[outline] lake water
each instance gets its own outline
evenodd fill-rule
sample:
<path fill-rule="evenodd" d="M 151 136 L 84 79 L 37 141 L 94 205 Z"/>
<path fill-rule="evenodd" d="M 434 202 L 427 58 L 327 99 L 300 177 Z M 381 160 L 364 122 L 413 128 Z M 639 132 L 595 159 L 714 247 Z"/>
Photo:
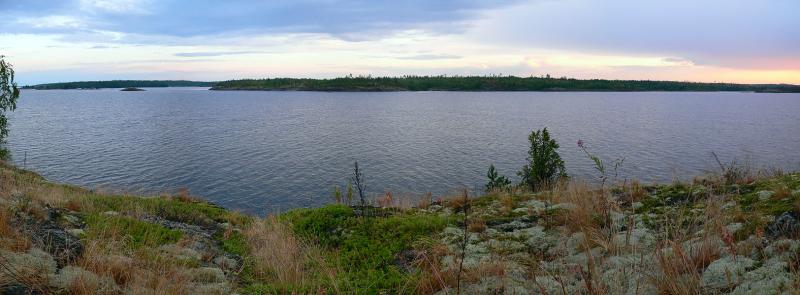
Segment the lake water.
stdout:
<path fill-rule="evenodd" d="M 708 93 L 649 92 L 645 93 L 439 92 L 350 93 L 209 91 L 189 88 L 167 88 L 136 92 L 108 90 L 23 91 L 17 111 L 12 114 L 9 147 L 17 164 L 39 172 L 52 181 L 141 193 L 172 191 L 182 187 L 223 206 L 258 214 L 329 203 L 333 185 L 345 185 L 356 159 L 365 173 L 368 193 L 384 194 L 387 190 L 410 199 L 431 191 L 435 196 L 461 188 L 479 188 L 484 184 L 487 167 L 494 162 L 501 174 L 512 176 L 525 162 L 529 131 L 547 126 L 561 145 L 560 151 L 570 175 L 587 180 L 597 176 L 591 163 L 575 144 L 581 138 L 594 153 L 608 160 L 625 156 L 620 177 L 652 181 L 670 181 L 677 176 L 686 178 L 718 167 L 710 153 L 714 151 L 724 160 L 750 161 L 756 165 L 800 170 L 800 94 Z"/>

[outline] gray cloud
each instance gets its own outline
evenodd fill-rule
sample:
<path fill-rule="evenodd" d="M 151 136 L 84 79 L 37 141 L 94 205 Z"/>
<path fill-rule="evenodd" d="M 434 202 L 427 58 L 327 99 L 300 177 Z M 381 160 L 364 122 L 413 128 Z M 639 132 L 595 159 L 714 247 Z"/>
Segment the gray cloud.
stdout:
<path fill-rule="evenodd" d="M 234 0 L 222 2 L 211 0 L 196 0 L 192 1 L 170 0 L 151 1 L 143 0 L 126 0 L 115 7 L 113 1 L 104 1 L 102 6 L 86 8 L 79 0 L 61 1 L 55 4 L 51 1 L 31 0 L 23 4 L 11 3 L 0 23 L 6 30 L 19 32 L 72 34 L 105 31 L 144 35 L 182 37 L 221 35 L 247 35 L 269 33 L 323 33 L 354 41 L 380 38 L 391 32 L 415 28 L 422 28 L 429 31 L 446 33 L 463 30 L 465 22 L 478 17 L 478 13 L 488 8 L 500 7 L 513 3 L 518 0 L 497 0 L 491 1 L 457 0 L 430 1 L 422 0 L 400 1 L 378 0 L 356 0 L 352 1 L 336 0 L 280 0 L 270 1 L 248 0 Z M 46 26 L 20 25 L 19 20 L 29 23 L 54 16 L 70 18 L 69 26 L 60 26 L 56 23 Z M 107 9 L 112 6 L 119 9 Z"/>

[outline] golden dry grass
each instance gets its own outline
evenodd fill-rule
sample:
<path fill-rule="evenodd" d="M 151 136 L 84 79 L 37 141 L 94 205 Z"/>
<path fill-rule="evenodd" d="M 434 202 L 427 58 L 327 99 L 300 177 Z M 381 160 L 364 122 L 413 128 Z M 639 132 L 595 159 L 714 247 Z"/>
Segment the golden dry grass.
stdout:
<path fill-rule="evenodd" d="M 321 285 L 323 277 L 335 282 L 336 270 L 325 261 L 319 248 L 298 238 L 287 225 L 273 216 L 268 216 L 267 218 L 253 222 L 251 226 L 244 231 L 250 250 L 250 256 L 252 260 L 254 275 L 260 279 L 279 285 L 311 286 L 317 284 L 319 288 L 326 287 Z"/>

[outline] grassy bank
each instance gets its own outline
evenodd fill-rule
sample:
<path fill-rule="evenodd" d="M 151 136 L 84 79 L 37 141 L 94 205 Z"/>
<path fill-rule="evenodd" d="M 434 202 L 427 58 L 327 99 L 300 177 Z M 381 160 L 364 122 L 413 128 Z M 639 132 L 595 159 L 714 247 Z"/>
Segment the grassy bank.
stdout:
<path fill-rule="evenodd" d="M 480 197 L 448 196 L 424 199 L 412 205 L 385 197 L 375 201 L 385 207 L 355 208 L 338 203 L 314 209 L 297 209 L 281 215 L 262 218 L 239 214 L 193 198 L 187 191 L 156 196 L 109 195 L 72 186 L 51 183 L 36 174 L 4 164 L 0 166 L 0 289 L 45 293 L 122 294 L 304 294 L 308 293 L 349 294 L 401 293 L 406 294 L 531 294 L 639 294 L 678 293 L 790 294 L 800 286 L 800 174 L 779 173 L 697 177 L 692 182 L 652 185 L 630 182 L 602 188 L 575 181 L 535 193 L 514 189 L 492 192 Z"/>

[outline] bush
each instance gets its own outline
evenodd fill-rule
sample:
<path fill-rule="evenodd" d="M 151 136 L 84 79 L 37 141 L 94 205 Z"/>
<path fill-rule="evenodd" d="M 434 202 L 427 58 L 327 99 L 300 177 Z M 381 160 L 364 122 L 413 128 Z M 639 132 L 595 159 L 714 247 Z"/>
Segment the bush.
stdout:
<path fill-rule="evenodd" d="M 522 184 L 526 185 L 533 191 L 541 190 L 545 184 L 556 182 L 559 179 L 567 176 L 564 166 L 564 163 L 557 151 L 559 147 L 558 143 L 553 138 L 552 140 L 546 127 L 545 129 L 533 131 L 529 136 L 530 148 L 527 159 L 528 163 L 517 173 L 522 179 Z"/>
<path fill-rule="evenodd" d="M 504 188 L 510 185 L 510 181 L 507 177 L 498 174 L 496 170 L 493 164 L 489 167 L 488 173 L 487 171 L 488 182 L 486 185 L 486 191 L 492 191 L 496 189 Z"/>

